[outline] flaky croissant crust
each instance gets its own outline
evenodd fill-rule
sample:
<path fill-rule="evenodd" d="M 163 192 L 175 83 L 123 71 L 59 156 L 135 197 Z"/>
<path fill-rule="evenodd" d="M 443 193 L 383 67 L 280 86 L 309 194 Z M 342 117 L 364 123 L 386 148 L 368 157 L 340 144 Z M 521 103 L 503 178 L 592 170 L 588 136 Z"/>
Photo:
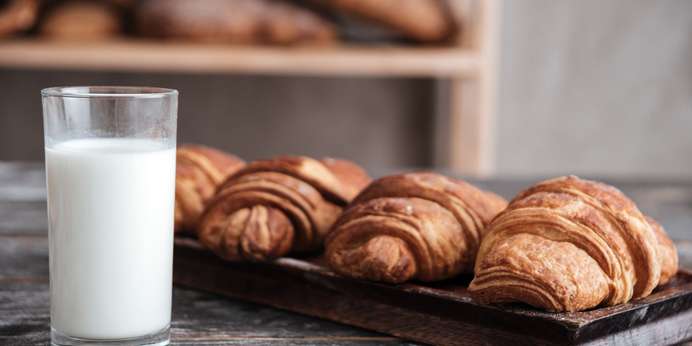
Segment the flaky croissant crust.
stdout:
<path fill-rule="evenodd" d="M 255 161 L 228 178 L 221 186 L 202 217 L 200 224 L 199 238 L 202 243 L 223 258 L 230 260 L 267 260 L 281 256 L 291 251 L 297 252 L 314 251 L 321 248 L 325 235 L 345 206 L 369 181 L 369 177 L 360 167 L 348 161 L 328 158 L 320 160 L 299 156 L 282 156 L 269 160 Z"/>
<path fill-rule="evenodd" d="M 326 241 L 326 257 L 332 269 L 346 276 L 393 283 L 403 282 L 413 278 L 425 281 L 441 280 L 471 269 L 484 227 L 507 204 L 501 197 L 482 191 L 467 183 L 432 173 L 411 173 L 381 178 L 374 182 L 361 193 L 338 220 Z"/>
<path fill-rule="evenodd" d="M 501 214 L 490 224 L 477 256 L 474 279 L 468 289 L 479 301 L 490 302 L 519 301 L 554 311 L 574 311 L 588 309 L 601 304 L 613 305 L 648 295 L 661 282 L 662 272 L 666 281 L 677 269 L 677 261 L 662 261 L 659 256 L 676 252 L 673 246 L 662 230 L 659 236 L 668 240 L 659 242 L 654 227 L 628 198 L 613 186 L 568 176 L 541 182 L 519 194 Z"/>
<path fill-rule="evenodd" d="M 207 202 L 214 194 L 219 184 L 228 176 L 244 166 L 244 162 L 237 157 L 206 146 L 186 144 L 179 146 L 176 152 L 176 182 L 175 205 L 175 219 L 174 226 L 176 232 L 184 231 L 194 233 L 199 218 L 202 213 Z"/>

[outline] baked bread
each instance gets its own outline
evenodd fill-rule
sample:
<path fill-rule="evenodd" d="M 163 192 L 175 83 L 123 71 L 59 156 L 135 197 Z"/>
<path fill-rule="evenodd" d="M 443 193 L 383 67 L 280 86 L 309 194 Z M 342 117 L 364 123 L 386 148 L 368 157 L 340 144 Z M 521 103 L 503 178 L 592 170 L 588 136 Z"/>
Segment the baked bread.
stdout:
<path fill-rule="evenodd" d="M 26 30 L 32 27 L 36 20 L 38 12 L 38 0 L 0 0 L 0 38 L 8 36 L 14 33 Z"/>
<path fill-rule="evenodd" d="M 457 27 L 448 7 L 444 0 L 310 0 L 314 4 L 338 12 L 360 17 L 395 30 L 409 38 L 422 42 L 439 42 L 449 38 L 455 34 Z"/>
<path fill-rule="evenodd" d="M 122 26 L 120 14 L 113 6 L 106 2 L 92 1 L 71 1 L 63 2 L 51 8 L 42 21 L 39 31 L 42 36 L 47 38 L 65 40 L 101 40 L 118 36 L 122 31 Z"/>
<path fill-rule="evenodd" d="M 331 24 L 309 10 L 287 3 L 263 0 L 206 0 L 200 1 L 178 0 L 146 0 L 136 8 L 135 19 L 138 32 L 146 36 L 180 39 L 202 42 L 216 42 L 246 44 L 254 44 L 263 43 L 289 45 L 298 44 L 323 44 L 333 42 L 336 36 L 335 31 Z"/>
<path fill-rule="evenodd" d="M 321 249 L 325 235 L 344 208 L 370 180 L 366 173 L 358 166 L 348 161 L 327 158 L 319 160 L 301 156 L 282 156 L 272 159 L 252 162 L 226 180 L 208 206 L 200 221 L 198 235 L 200 242 L 224 259 L 235 261 L 263 261 L 282 256 L 290 252 L 309 252 Z"/>
<path fill-rule="evenodd" d="M 678 269 L 678 255 L 674 243 L 668 236 L 662 226 L 655 220 L 645 215 L 647 221 L 654 231 L 658 244 L 657 249 L 659 262 L 661 270 L 661 273 L 659 281 L 659 285 L 663 285 L 669 282 L 671 278 L 675 275 Z"/>
<path fill-rule="evenodd" d="M 176 232 L 195 233 L 198 220 L 208 202 L 224 179 L 244 166 L 244 161 L 234 156 L 206 146 L 186 144 L 178 147 L 176 155 L 176 182 L 175 205 L 175 217 L 174 226 Z"/>
<path fill-rule="evenodd" d="M 613 305 L 649 295 L 656 286 L 670 278 L 678 270 L 674 245 L 656 222 L 646 219 L 631 200 L 614 187 L 572 176 L 567 176 L 541 182 L 520 193 L 500 215 L 489 225 L 476 259 L 475 276 L 468 289 L 478 301 L 486 303 L 521 302 L 551 311 L 581 311 L 601 305 Z"/>
<path fill-rule="evenodd" d="M 453 179 L 434 173 L 411 173 L 385 177 L 375 181 L 360 194 L 338 220 L 326 241 L 326 257 L 330 267 L 340 274 L 356 278 L 392 283 L 400 283 L 412 279 L 424 281 L 437 281 L 472 270 L 476 252 L 485 227 L 495 215 L 504 209 L 507 203 L 504 199 L 492 193 L 483 191 L 463 181 Z"/>

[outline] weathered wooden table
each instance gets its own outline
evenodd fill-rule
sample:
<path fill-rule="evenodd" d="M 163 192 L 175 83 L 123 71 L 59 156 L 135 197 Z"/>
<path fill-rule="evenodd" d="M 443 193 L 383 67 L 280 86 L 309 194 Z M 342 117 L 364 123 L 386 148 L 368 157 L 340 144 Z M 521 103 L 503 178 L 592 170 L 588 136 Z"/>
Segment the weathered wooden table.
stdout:
<path fill-rule="evenodd" d="M 41 163 L 0 163 L 0 345 L 28 345 L 45 344 L 49 342 L 48 258 L 44 175 Z M 214 295 L 175 287 L 172 329 L 173 345 L 254 345 L 269 344 L 292 345 L 395 345 L 412 344 L 395 338 L 258 305 L 232 300 Z M 692 181 L 611 181 L 636 201 L 642 210 L 660 221 L 676 241 L 683 266 L 692 269 Z M 508 197 L 537 179 L 525 180 L 494 180 L 478 183 Z"/>

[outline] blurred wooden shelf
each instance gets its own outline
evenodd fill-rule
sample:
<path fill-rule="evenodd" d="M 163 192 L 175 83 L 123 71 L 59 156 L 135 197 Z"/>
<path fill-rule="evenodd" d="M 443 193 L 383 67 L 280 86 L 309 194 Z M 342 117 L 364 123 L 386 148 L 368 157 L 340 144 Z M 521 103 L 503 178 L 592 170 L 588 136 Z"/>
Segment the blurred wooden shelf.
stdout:
<path fill-rule="evenodd" d="M 0 68 L 51 69 L 155 73 L 228 74 L 293 76 L 370 77 L 418 77 L 435 79 L 436 106 L 431 117 L 434 126 L 433 161 L 439 167 L 450 168 L 457 173 L 478 176 L 492 174 L 494 167 L 494 126 L 499 56 L 501 0 L 449 0 L 450 8 L 463 23 L 463 28 L 454 46 L 436 47 L 343 44 L 326 47 L 285 47 L 210 45 L 135 39 L 101 42 L 61 42 L 35 39 L 0 40 Z"/>
<path fill-rule="evenodd" d="M 31 39 L 0 41 L 0 67 L 44 69 L 62 69 L 202 73 L 234 73 L 243 74 L 369 76 L 458 78 L 477 74 L 479 66 L 479 55 L 475 51 L 454 47 L 348 46 L 312 47 L 271 47 L 211 45 L 134 40 L 101 42 L 60 42 Z"/>

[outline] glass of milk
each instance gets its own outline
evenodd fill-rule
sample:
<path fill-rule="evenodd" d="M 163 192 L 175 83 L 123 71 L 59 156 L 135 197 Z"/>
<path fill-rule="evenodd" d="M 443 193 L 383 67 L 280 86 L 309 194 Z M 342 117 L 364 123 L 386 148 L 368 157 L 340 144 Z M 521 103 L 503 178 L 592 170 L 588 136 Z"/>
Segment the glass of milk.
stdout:
<path fill-rule="evenodd" d="M 56 87 L 42 90 L 48 201 L 51 316 L 51 341 L 57 345 L 168 345 L 171 314 L 173 236 L 177 107 L 177 91 L 172 89 L 129 87 Z"/>

